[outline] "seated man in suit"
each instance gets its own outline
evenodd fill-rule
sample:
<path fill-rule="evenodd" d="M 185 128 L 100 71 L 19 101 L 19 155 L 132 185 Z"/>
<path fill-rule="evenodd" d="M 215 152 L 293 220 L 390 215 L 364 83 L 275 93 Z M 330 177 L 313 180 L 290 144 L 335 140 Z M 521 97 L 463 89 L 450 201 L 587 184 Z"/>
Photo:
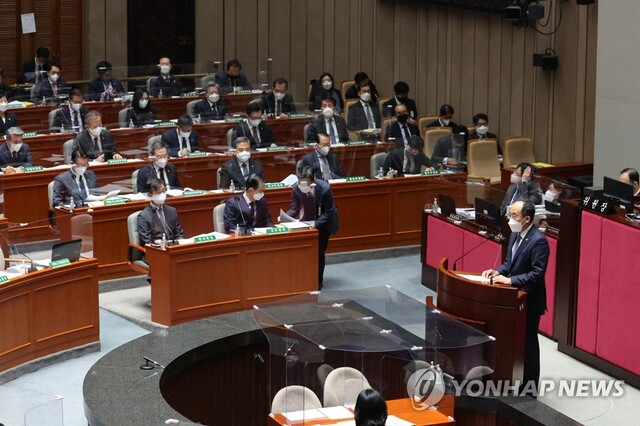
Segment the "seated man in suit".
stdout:
<path fill-rule="evenodd" d="M 216 83 L 211 83 L 206 87 L 205 99 L 202 100 L 195 105 L 195 114 L 200 116 L 202 122 L 209 120 L 219 120 L 223 119 L 227 113 L 227 105 L 222 101 L 220 101 L 219 87 Z"/>
<path fill-rule="evenodd" d="M 620 173 L 619 180 L 626 183 L 631 184 L 633 187 L 634 197 L 640 196 L 640 183 L 639 174 L 637 170 L 633 168 L 624 168 Z"/>
<path fill-rule="evenodd" d="M 233 132 L 236 138 L 241 136 L 248 138 L 251 144 L 251 148 L 254 150 L 258 148 L 265 148 L 276 144 L 271 128 L 262 119 L 263 111 L 258 101 L 253 101 L 248 104 L 246 109 L 247 119 L 241 122 L 235 127 Z"/>
<path fill-rule="evenodd" d="M 245 75 L 241 73 L 242 65 L 237 59 L 229 60 L 226 65 L 226 72 L 224 71 L 220 72 L 215 75 L 215 82 L 219 87 L 222 94 L 230 93 L 241 90 L 250 90 L 251 86 Z"/>
<path fill-rule="evenodd" d="M 106 61 L 99 61 L 96 66 L 98 77 L 89 83 L 89 93 L 88 98 L 91 100 L 101 100 L 108 101 L 121 96 L 126 93 L 124 86 L 120 80 L 112 77 L 112 66 L 110 62 Z"/>
<path fill-rule="evenodd" d="M 235 232 L 241 235 L 247 234 L 256 227 L 272 227 L 273 223 L 270 214 L 267 202 L 264 198 L 264 194 L 265 186 L 264 179 L 257 175 L 252 175 L 248 178 L 246 190 L 241 194 L 230 198 L 225 202 L 224 215 L 224 221 L 225 231 L 229 233 Z"/>
<path fill-rule="evenodd" d="M 368 85 L 371 90 L 371 102 L 377 105 L 377 101 L 379 94 L 375 85 L 370 79 L 366 72 L 357 72 L 354 77 L 354 85 L 348 88 L 345 94 L 345 99 L 355 99 L 359 98 L 359 87 L 363 85 Z"/>
<path fill-rule="evenodd" d="M 10 127 L 6 133 L 6 143 L 0 145 L 0 167 L 5 174 L 21 173 L 23 167 L 28 167 L 33 166 L 33 160 L 31 155 L 29 146 L 23 143 L 23 130 L 18 127 Z"/>
<path fill-rule="evenodd" d="M 151 178 L 148 183 L 149 187 L 148 195 L 151 199 L 150 204 L 141 211 L 137 219 L 137 224 L 141 245 L 149 244 L 162 239 L 163 234 L 168 241 L 174 241 L 184 237 L 183 229 L 178 216 L 177 211 L 174 207 L 165 205 L 167 187 L 159 178 Z"/>
<path fill-rule="evenodd" d="M 368 83 L 360 85 L 358 92 L 360 101 L 353 104 L 349 107 L 348 122 L 348 129 L 353 131 L 376 128 L 380 128 L 381 119 L 379 107 L 372 99 L 371 87 Z"/>
<path fill-rule="evenodd" d="M 169 57 L 164 57 L 160 59 L 158 66 L 160 73 L 160 75 L 151 81 L 150 90 L 152 96 L 157 97 L 165 97 L 178 96 L 182 91 L 182 85 L 181 81 L 170 74 L 172 66 Z"/>
<path fill-rule="evenodd" d="M 522 389 L 532 390 L 534 398 L 537 394 L 540 371 L 540 353 L 538 337 L 538 330 L 540 319 L 547 309 L 546 302 L 545 274 L 547 268 L 550 251 L 547 237 L 534 226 L 535 204 L 529 200 L 515 202 L 510 208 L 509 225 L 512 232 L 508 244 L 508 248 L 504 263 L 495 270 L 491 269 L 485 270 L 481 275 L 491 279 L 493 284 L 505 285 L 515 287 L 527 293 L 527 302 L 525 332 L 524 367 Z"/>
<path fill-rule="evenodd" d="M 394 92 L 395 96 L 383 103 L 382 110 L 383 117 L 396 116 L 395 110 L 395 106 L 399 104 L 405 104 L 409 118 L 408 121 L 412 124 L 416 124 L 416 120 L 418 116 L 416 105 L 414 100 L 408 98 L 409 88 L 408 84 L 403 81 L 399 81 L 394 84 Z"/>
<path fill-rule="evenodd" d="M 278 118 L 288 118 L 289 115 L 297 112 L 292 96 L 287 93 L 288 87 L 288 83 L 286 79 L 282 78 L 277 78 L 272 85 L 272 92 L 262 97 L 260 101 L 261 108 L 271 116 Z"/>
<path fill-rule="evenodd" d="M 327 98 L 322 100 L 321 106 L 322 110 L 322 115 L 314 119 L 310 124 L 307 131 L 306 143 L 313 143 L 317 142 L 317 135 L 320 133 L 325 133 L 329 135 L 331 143 L 332 144 L 349 142 L 349 136 L 347 126 L 345 120 L 336 113 L 335 104 L 335 100 L 332 98 Z"/>
<path fill-rule="evenodd" d="M 60 109 L 55 113 L 50 131 L 53 133 L 59 133 L 65 131 L 72 131 L 77 134 L 84 128 L 84 124 L 85 116 L 88 111 L 83 105 L 84 96 L 81 90 L 75 87 L 69 94 L 69 105 Z"/>
<path fill-rule="evenodd" d="M 109 130 L 102 126 L 101 114 L 97 111 L 91 110 L 85 114 L 84 123 L 85 121 L 84 130 L 77 135 L 74 144 L 74 150 L 78 150 L 91 160 L 100 162 L 104 162 L 110 159 L 119 159 L 123 158 L 118 152 L 112 135 Z"/>
<path fill-rule="evenodd" d="M 97 188 L 97 182 L 96 175 L 91 171 L 86 169 L 89 167 L 89 157 L 84 153 L 75 149 L 71 154 L 72 167 L 68 170 L 56 176 L 54 180 L 53 193 L 53 207 L 70 204 L 72 198 L 76 206 L 83 206 L 91 190 Z"/>
<path fill-rule="evenodd" d="M 461 163 L 466 161 L 466 151 L 468 139 L 468 130 L 465 126 L 458 125 L 454 130 L 451 135 L 446 135 L 439 138 L 434 147 L 434 150 L 431 158 L 435 162 L 454 167 L 459 167 Z"/>
<path fill-rule="evenodd" d="M 498 139 L 497 135 L 493 133 L 489 132 L 489 119 L 487 115 L 483 113 L 478 113 L 473 116 L 473 123 L 475 127 L 474 131 L 469 134 L 469 140 L 487 139 Z M 499 144 L 498 147 L 499 150 Z"/>
<path fill-rule="evenodd" d="M 180 116 L 177 122 L 177 128 L 168 130 L 162 134 L 161 140 L 168 149 L 170 157 L 188 157 L 191 152 L 199 152 L 198 137 L 197 132 L 193 131 L 193 119 L 187 114 Z"/>
<path fill-rule="evenodd" d="M 407 106 L 401 103 L 394 106 L 394 114 L 398 120 L 388 125 L 385 134 L 385 140 L 389 141 L 393 137 L 396 144 L 396 148 L 402 148 L 406 146 L 411 137 L 415 135 L 419 136 L 419 130 L 416 124 L 409 123 L 409 116 L 407 110 Z"/>
<path fill-rule="evenodd" d="M 20 83 L 37 83 L 45 78 L 46 72 L 50 64 L 49 60 L 50 52 L 48 48 L 44 47 L 38 47 L 34 59 L 30 59 L 24 62 L 22 68 L 22 73 L 19 79 L 18 79 Z"/>
<path fill-rule="evenodd" d="M 181 187 L 179 181 L 177 171 L 174 165 L 170 164 L 169 159 L 168 151 L 165 145 L 161 142 L 157 141 L 152 143 L 149 147 L 149 155 L 148 160 L 150 164 L 139 169 L 138 170 L 137 180 L 136 184 L 137 192 L 142 193 L 146 193 L 150 191 L 149 181 L 153 178 L 161 179 L 167 189 L 176 189 Z"/>
<path fill-rule="evenodd" d="M 256 175 L 265 180 L 265 176 L 263 167 L 260 162 L 251 158 L 251 145 L 249 139 L 241 136 L 234 141 L 235 150 L 235 154 L 234 158 L 227 161 L 220 167 L 220 177 L 219 188 L 226 189 L 230 188 L 232 181 L 236 189 L 245 189 L 247 186 L 247 179 L 252 175 Z"/>
<path fill-rule="evenodd" d="M 34 89 L 32 101 L 37 102 L 41 102 L 44 100 L 45 103 L 51 100 L 55 103 L 57 103 L 59 98 L 57 97 L 68 94 L 69 88 L 66 82 L 60 77 L 61 71 L 61 66 L 58 64 L 51 64 L 47 72 L 47 78 L 41 79 L 36 85 Z"/>
<path fill-rule="evenodd" d="M 13 127 L 18 126 L 18 121 L 16 115 L 10 112 L 7 112 L 8 106 L 8 101 L 7 97 L 5 93 L 0 93 L 0 136 L 3 136 L 9 128 Z"/>
<path fill-rule="evenodd" d="M 345 174 L 341 167 L 339 160 L 336 155 L 330 152 L 330 136 L 324 133 L 317 133 L 318 140 L 314 150 L 302 156 L 298 173 L 303 169 L 308 167 L 315 171 L 315 177 L 327 181 L 333 179 L 338 179 L 345 178 Z"/>
<path fill-rule="evenodd" d="M 439 118 L 431 123 L 427 124 L 426 128 L 437 127 L 449 127 L 454 130 L 458 125 L 451 120 L 455 112 L 452 106 L 447 104 L 443 104 L 440 109 L 439 114 Z"/>
<path fill-rule="evenodd" d="M 430 170 L 437 166 L 423 153 L 424 143 L 420 136 L 415 135 L 410 138 L 406 147 L 400 147 L 390 152 L 385 160 L 383 168 L 385 176 L 389 175 L 402 177 L 406 174 L 419 174 L 423 165 Z"/>
<path fill-rule="evenodd" d="M 536 204 L 541 204 L 542 200 L 542 194 L 540 189 L 535 180 L 535 168 L 531 164 L 522 162 L 517 166 L 511 176 L 511 183 L 508 188 L 501 207 L 501 213 L 505 215 L 508 211 L 508 208 L 516 201 L 521 199 L 528 200 Z"/>

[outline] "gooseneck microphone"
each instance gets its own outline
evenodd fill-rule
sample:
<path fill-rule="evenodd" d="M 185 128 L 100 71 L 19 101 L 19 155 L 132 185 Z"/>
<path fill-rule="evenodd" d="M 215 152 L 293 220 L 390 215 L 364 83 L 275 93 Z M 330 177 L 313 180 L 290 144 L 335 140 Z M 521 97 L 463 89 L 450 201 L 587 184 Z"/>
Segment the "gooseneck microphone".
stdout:
<path fill-rule="evenodd" d="M 457 263 L 469 254 L 475 250 L 489 241 L 493 240 L 493 234 L 486 234 L 485 239 L 475 246 L 465 252 L 453 262 L 453 268 L 452 266 L 453 271 L 457 271 L 456 270 Z"/>

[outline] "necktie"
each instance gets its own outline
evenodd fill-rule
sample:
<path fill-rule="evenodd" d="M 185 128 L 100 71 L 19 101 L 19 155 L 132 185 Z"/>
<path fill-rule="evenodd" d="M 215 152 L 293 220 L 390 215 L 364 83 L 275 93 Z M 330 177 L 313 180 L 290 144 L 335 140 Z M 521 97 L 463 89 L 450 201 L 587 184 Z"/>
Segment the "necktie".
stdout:
<path fill-rule="evenodd" d="M 407 174 L 412 174 L 413 164 L 413 156 L 405 151 L 404 169 L 404 173 Z"/>
<path fill-rule="evenodd" d="M 87 196 L 88 196 L 83 176 L 79 176 L 78 180 L 78 184 L 80 191 L 81 196 L 83 201 L 86 200 Z"/>
<path fill-rule="evenodd" d="M 365 111 L 367 119 L 368 124 L 368 128 L 375 128 L 375 124 L 373 120 L 372 113 L 371 109 L 369 104 L 367 103 L 365 106 Z"/>
<path fill-rule="evenodd" d="M 255 228 L 256 221 L 255 206 L 255 202 L 252 202 L 248 205 L 250 205 L 250 210 L 252 218 L 252 223 Z"/>
<path fill-rule="evenodd" d="M 245 182 L 249 175 L 247 163 L 243 163 L 241 169 L 242 167 L 242 174 L 245 180 Z"/>
<path fill-rule="evenodd" d="M 168 181 L 165 169 L 163 168 L 159 168 L 158 171 L 158 178 L 160 179 L 168 185 Z"/>
<path fill-rule="evenodd" d="M 411 135 L 406 125 L 403 125 L 402 128 L 402 134 L 405 146 L 407 145 L 408 141 L 408 140 Z"/>
<path fill-rule="evenodd" d="M 257 127 L 253 127 L 252 129 L 252 133 L 254 140 L 258 146 L 261 142 L 260 139 L 258 129 Z"/>
<path fill-rule="evenodd" d="M 518 234 L 512 248 L 512 255 L 511 260 L 513 260 L 518 250 L 522 240 L 522 238 L 520 234 Z"/>
<path fill-rule="evenodd" d="M 55 83 L 51 83 L 51 86 L 54 97 L 55 96 L 57 95 L 57 84 Z"/>
<path fill-rule="evenodd" d="M 73 125 L 75 128 L 79 128 L 79 118 L 78 111 L 74 111 L 74 116 Z"/>
<path fill-rule="evenodd" d="M 181 146 L 181 150 L 184 149 L 188 149 L 189 147 L 189 145 L 185 136 L 184 138 L 183 136 Z"/>
<path fill-rule="evenodd" d="M 277 102 L 276 100 L 275 116 L 277 117 L 281 115 L 282 111 L 282 101 L 278 100 Z"/>
<path fill-rule="evenodd" d="M 327 160 L 326 156 L 320 156 L 320 159 L 322 163 L 322 167 L 323 179 L 326 181 L 330 180 L 332 177 L 331 171 Z"/>
<path fill-rule="evenodd" d="M 17 152 L 15 151 L 12 152 L 12 157 L 14 161 L 17 161 Z"/>
<path fill-rule="evenodd" d="M 161 223 L 164 232 L 168 237 L 171 233 L 166 222 L 164 213 L 162 208 L 157 208 L 156 211 L 158 217 Z"/>
<path fill-rule="evenodd" d="M 100 151 L 99 140 L 98 142 L 98 137 L 94 137 L 94 149 L 99 152 Z"/>
<path fill-rule="evenodd" d="M 334 128 L 334 120 L 332 119 L 330 119 L 328 123 L 329 125 L 329 132 L 330 140 L 332 145 L 337 143 L 336 136 Z"/>

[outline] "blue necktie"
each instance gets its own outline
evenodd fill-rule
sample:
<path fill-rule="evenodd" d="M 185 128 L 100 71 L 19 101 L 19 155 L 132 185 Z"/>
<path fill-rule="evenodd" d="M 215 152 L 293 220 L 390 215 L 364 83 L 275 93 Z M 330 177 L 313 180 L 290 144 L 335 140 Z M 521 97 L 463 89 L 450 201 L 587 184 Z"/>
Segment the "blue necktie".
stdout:
<path fill-rule="evenodd" d="M 512 251 L 512 255 L 511 260 L 513 261 L 518 250 L 521 244 L 522 238 L 519 234 L 518 234 L 515 241 L 513 245 Z"/>

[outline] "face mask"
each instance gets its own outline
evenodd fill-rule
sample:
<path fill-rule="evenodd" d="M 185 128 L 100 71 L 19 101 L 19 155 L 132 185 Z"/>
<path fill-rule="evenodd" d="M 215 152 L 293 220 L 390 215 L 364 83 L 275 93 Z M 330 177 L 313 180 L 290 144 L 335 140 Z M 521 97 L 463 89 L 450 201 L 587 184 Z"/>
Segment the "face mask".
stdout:
<path fill-rule="evenodd" d="M 324 116 L 328 119 L 333 117 L 334 112 L 332 108 L 328 107 L 325 107 L 322 112 Z"/>
<path fill-rule="evenodd" d="M 254 200 L 255 201 L 259 201 L 264 197 L 264 193 L 262 192 L 254 192 L 253 196 Z"/>
<path fill-rule="evenodd" d="M 519 222 L 512 218 L 510 218 L 508 224 L 512 232 L 516 233 L 520 233 L 522 231 L 523 225 L 521 222 Z"/>
<path fill-rule="evenodd" d="M 440 119 L 441 122 L 443 126 L 448 126 L 450 122 L 450 119 Z"/>
<path fill-rule="evenodd" d="M 164 159 L 158 159 L 154 160 L 154 164 L 159 168 L 165 168 L 168 162 L 168 159 L 166 158 L 162 158 Z"/>
<path fill-rule="evenodd" d="M 301 192 L 305 193 L 309 193 L 311 190 L 312 189 L 310 185 L 306 183 L 299 183 L 298 186 Z"/>
<path fill-rule="evenodd" d="M 140 99 L 138 102 L 138 104 L 141 109 L 145 109 L 148 104 L 148 99 Z"/>
<path fill-rule="evenodd" d="M 21 149 L 22 145 L 22 143 L 19 143 L 15 144 L 9 143 L 9 150 L 13 152 L 17 152 Z"/>
<path fill-rule="evenodd" d="M 489 127 L 487 126 L 480 126 L 476 128 L 476 132 L 480 135 L 484 135 L 487 134 Z"/>
<path fill-rule="evenodd" d="M 330 149 L 330 147 L 328 146 L 324 146 L 319 149 L 319 153 L 323 156 L 325 156 L 329 153 Z"/>
<path fill-rule="evenodd" d="M 8 106 L 9 105 L 5 102 L 1 102 L 0 105 L 0 111 L 4 112 L 5 111 L 7 110 Z"/>
<path fill-rule="evenodd" d="M 88 167 L 80 166 L 74 166 L 74 171 L 76 175 L 80 176 L 84 175 L 87 168 Z"/>
<path fill-rule="evenodd" d="M 71 107 L 75 112 L 80 111 L 82 104 L 80 103 L 71 103 Z"/>
<path fill-rule="evenodd" d="M 274 96 L 276 100 L 280 101 L 284 98 L 286 94 L 284 93 L 274 92 Z"/>
<path fill-rule="evenodd" d="M 520 184 L 522 181 L 522 177 L 515 174 L 512 174 L 511 177 L 511 183 L 514 184 Z"/>
<path fill-rule="evenodd" d="M 89 129 L 89 133 L 93 136 L 98 136 L 100 135 L 102 131 L 102 127 L 100 126 L 96 127 L 91 129 Z"/>
<path fill-rule="evenodd" d="M 555 195 L 551 190 L 547 190 L 544 195 L 545 200 L 546 200 L 550 202 L 554 201 Z"/>
<path fill-rule="evenodd" d="M 166 193 L 162 192 L 164 193 L 157 194 L 153 194 L 151 197 L 153 203 L 159 206 L 164 204 L 166 199 Z"/>
<path fill-rule="evenodd" d="M 55 83 L 56 82 L 57 82 L 59 78 L 59 74 L 51 74 L 49 77 L 50 80 Z"/>
<path fill-rule="evenodd" d="M 333 87 L 333 83 L 331 81 L 327 80 L 326 80 L 322 82 L 322 86 L 325 90 L 329 90 Z"/>
<path fill-rule="evenodd" d="M 403 113 L 404 114 L 399 114 L 397 117 L 399 123 L 404 124 L 406 124 L 408 120 L 408 115 Z"/>
<path fill-rule="evenodd" d="M 160 68 L 161 73 L 164 74 L 169 74 L 170 70 L 171 70 L 171 66 L 169 65 L 161 65 Z"/>
<path fill-rule="evenodd" d="M 369 102 L 371 98 L 371 94 L 367 92 L 360 94 L 360 99 L 364 102 Z"/>
<path fill-rule="evenodd" d="M 220 97 L 218 93 L 213 93 L 208 96 L 208 100 L 212 103 L 214 103 L 218 102 L 219 98 Z"/>
<path fill-rule="evenodd" d="M 261 119 L 249 119 L 248 121 L 250 125 L 254 127 L 258 127 L 261 122 Z"/>
<path fill-rule="evenodd" d="M 236 154 L 237 157 L 240 162 L 244 163 L 248 161 L 250 159 L 251 153 L 247 151 L 241 151 Z"/>
<path fill-rule="evenodd" d="M 183 138 L 189 139 L 191 132 L 184 132 L 180 131 L 180 135 L 182 139 Z"/>

